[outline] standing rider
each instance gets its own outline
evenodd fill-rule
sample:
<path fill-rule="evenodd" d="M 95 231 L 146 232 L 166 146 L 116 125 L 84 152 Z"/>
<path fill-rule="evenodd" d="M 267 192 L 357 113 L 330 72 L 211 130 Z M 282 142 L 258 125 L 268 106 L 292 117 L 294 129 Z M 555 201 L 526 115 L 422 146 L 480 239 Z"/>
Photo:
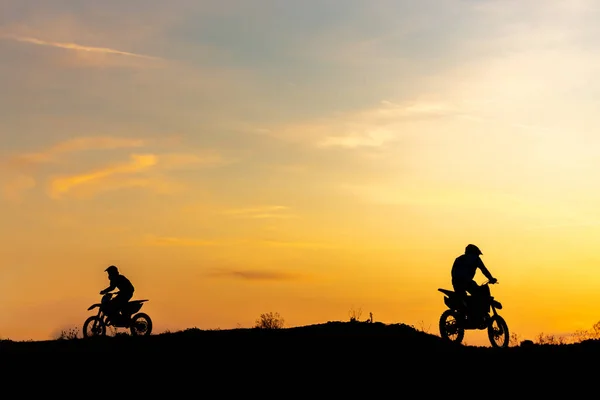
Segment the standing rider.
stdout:
<path fill-rule="evenodd" d="M 120 289 L 117 293 L 106 306 L 106 313 L 110 320 L 114 323 L 119 321 L 123 315 L 119 313 L 133 296 L 135 288 L 125 276 L 120 274 L 118 268 L 112 264 L 104 271 L 107 272 L 110 283 L 109 287 L 101 291 L 100 294 L 103 295 L 115 289 Z"/>
<path fill-rule="evenodd" d="M 486 267 L 480 257 L 482 253 L 476 245 L 472 244 L 468 244 L 465 249 L 464 253 L 456 258 L 453 264 L 451 272 L 452 280 L 452 284 L 455 292 L 460 295 L 466 300 L 467 292 L 473 296 L 477 296 L 481 294 L 480 286 L 476 283 L 474 279 L 477 269 L 479 269 L 491 284 L 498 282 L 492 275 Z M 474 303 L 482 306 L 477 308 L 478 313 L 485 314 L 485 303 L 476 300 Z"/>

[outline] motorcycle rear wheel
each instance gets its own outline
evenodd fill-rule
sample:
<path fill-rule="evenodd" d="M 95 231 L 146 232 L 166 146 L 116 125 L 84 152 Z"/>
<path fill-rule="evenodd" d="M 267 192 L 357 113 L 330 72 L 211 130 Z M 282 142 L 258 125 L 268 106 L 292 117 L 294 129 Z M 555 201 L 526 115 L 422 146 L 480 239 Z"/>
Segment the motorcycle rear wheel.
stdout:
<path fill-rule="evenodd" d="M 499 315 L 495 315 L 490 318 L 488 326 L 488 337 L 492 346 L 496 348 L 508 348 L 510 339 L 509 329 L 504 319 Z"/>
<path fill-rule="evenodd" d="M 130 325 L 130 329 L 132 336 L 147 336 L 151 334 L 152 330 L 152 320 L 147 314 L 143 313 L 138 313 L 132 317 Z"/>
<path fill-rule="evenodd" d="M 442 339 L 452 342 L 457 343 L 461 343 L 464 337 L 465 332 L 463 327 L 459 323 L 459 317 L 457 313 L 453 310 L 448 309 L 443 312 L 440 318 L 439 323 L 439 329 Z"/>

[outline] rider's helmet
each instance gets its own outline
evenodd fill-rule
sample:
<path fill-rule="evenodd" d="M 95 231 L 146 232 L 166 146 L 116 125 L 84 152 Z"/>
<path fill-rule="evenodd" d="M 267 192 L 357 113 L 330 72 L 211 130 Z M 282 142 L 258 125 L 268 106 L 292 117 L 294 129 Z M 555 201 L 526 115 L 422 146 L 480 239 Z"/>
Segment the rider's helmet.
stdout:
<path fill-rule="evenodd" d="M 482 253 L 481 251 L 476 245 L 472 244 L 468 244 L 465 249 L 465 254 L 471 254 L 478 255 L 482 255 Z"/>
<path fill-rule="evenodd" d="M 111 265 L 104 271 L 106 272 L 110 275 L 115 275 L 119 272 L 117 267 L 113 265 Z"/>

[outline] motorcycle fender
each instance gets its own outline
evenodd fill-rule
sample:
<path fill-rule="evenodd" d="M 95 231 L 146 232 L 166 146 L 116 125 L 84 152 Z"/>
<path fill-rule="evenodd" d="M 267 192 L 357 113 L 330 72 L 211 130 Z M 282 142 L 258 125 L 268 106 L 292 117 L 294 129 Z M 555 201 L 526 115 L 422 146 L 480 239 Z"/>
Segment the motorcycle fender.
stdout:
<path fill-rule="evenodd" d="M 445 305 L 449 307 L 450 308 L 452 308 L 449 297 L 445 296 L 447 297 L 444 297 L 444 301 Z"/>

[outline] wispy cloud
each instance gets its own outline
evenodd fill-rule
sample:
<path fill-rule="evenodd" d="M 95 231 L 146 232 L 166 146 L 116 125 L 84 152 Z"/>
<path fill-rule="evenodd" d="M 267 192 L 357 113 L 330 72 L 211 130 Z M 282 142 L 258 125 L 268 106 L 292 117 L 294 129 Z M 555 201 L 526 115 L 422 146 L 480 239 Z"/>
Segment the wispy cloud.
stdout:
<path fill-rule="evenodd" d="M 162 168 L 170 170 L 194 168 L 204 166 L 217 166 L 227 164 L 236 161 L 236 160 L 223 157 L 223 155 L 216 151 L 208 150 L 203 151 L 182 153 L 170 153 L 160 154 L 159 163 Z"/>
<path fill-rule="evenodd" d="M 1 165 L 8 176 L 3 180 L 2 189 L 2 193 L 5 199 L 14 201 L 21 198 L 22 194 L 26 191 L 36 186 L 36 179 L 33 175 L 32 168 L 45 164 L 51 164 L 66 163 L 65 155 L 84 151 L 99 150 L 111 150 L 123 148 L 135 148 L 144 146 L 146 141 L 141 139 L 125 138 L 109 136 L 92 136 L 88 137 L 77 137 L 63 141 L 40 151 L 34 152 L 29 152 L 15 155 L 3 161 Z"/>
<path fill-rule="evenodd" d="M 3 180 L 2 191 L 5 198 L 15 200 L 25 191 L 34 187 L 37 179 L 34 167 L 39 167 L 50 164 L 55 167 L 63 165 L 72 170 L 71 159 L 67 155 L 81 152 L 126 149 L 146 147 L 150 150 L 145 153 L 130 154 L 129 162 L 113 163 L 83 172 L 52 176 L 49 181 L 47 194 L 52 198 L 57 199 L 70 195 L 80 198 L 91 198 L 97 193 L 131 187 L 149 188 L 160 193 L 174 193 L 183 187 L 168 178 L 168 172 L 217 166 L 236 161 L 222 156 L 219 152 L 209 149 L 186 152 L 170 152 L 160 153 L 151 150 L 152 144 L 164 150 L 165 145 L 181 144 L 172 143 L 172 139 L 147 139 L 107 136 L 93 136 L 89 137 L 79 137 L 60 142 L 40 151 L 18 154 L 8 158 L 3 164 L 5 170 L 10 176 Z M 45 173 L 41 167 L 37 173 Z M 78 168 L 84 168 L 81 164 Z"/>
<path fill-rule="evenodd" d="M 91 137 L 78 137 L 61 142 L 41 151 L 17 155 L 9 159 L 9 164 L 17 166 L 26 166 L 38 164 L 59 162 L 63 154 L 92 150 L 109 150 L 123 148 L 137 148 L 145 145 L 146 141 L 139 139 L 104 136 L 95 136 Z"/>
<path fill-rule="evenodd" d="M 159 60 L 162 58 L 141 54 L 133 53 L 105 47 L 99 47 L 82 45 L 74 43 L 58 42 L 43 40 L 38 38 L 15 35 L 5 34 L 0 36 L 1 39 L 10 40 L 42 46 L 46 46 L 74 51 L 96 53 L 132 57 L 153 60 Z"/>
<path fill-rule="evenodd" d="M 132 174 L 145 170 L 157 164 L 157 156 L 153 154 L 132 154 L 130 162 L 111 166 L 95 170 L 82 174 L 72 175 L 53 178 L 50 183 L 49 195 L 56 199 L 61 197 L 70 191 L 80 186 L 93 184 L 115 175 Z"/>
<path fill-rule="evenodd" d="M 262 133 L 279 139 L 297 142 L 307 142 L 311 145 L 322 148 L 335 147 L 349 148 L 374 147 L 380 147 L 390 142 L 397 141 L 406 131 L 406 124 L 410 122 L 446 118 L 461 118 L 469 120 L 478 120 L 477 116 L 465 105 L 432 100 L 418 100 L 400 104 L 387 101 L 383 101 L 376 107 L 368 109 L 343 113 L 301 124 L 295 124 L 267 129 L 263 128 L 258 131 Z"/>
<path fill-rule="evenodd" d="M 214 277 L 231 278 L 252 281 L 285 281 L 296 280 L 302 277 L 298 274 L 269 270 L 247 270 L 225 269 L 215 269 L 207 274 Z"/>

